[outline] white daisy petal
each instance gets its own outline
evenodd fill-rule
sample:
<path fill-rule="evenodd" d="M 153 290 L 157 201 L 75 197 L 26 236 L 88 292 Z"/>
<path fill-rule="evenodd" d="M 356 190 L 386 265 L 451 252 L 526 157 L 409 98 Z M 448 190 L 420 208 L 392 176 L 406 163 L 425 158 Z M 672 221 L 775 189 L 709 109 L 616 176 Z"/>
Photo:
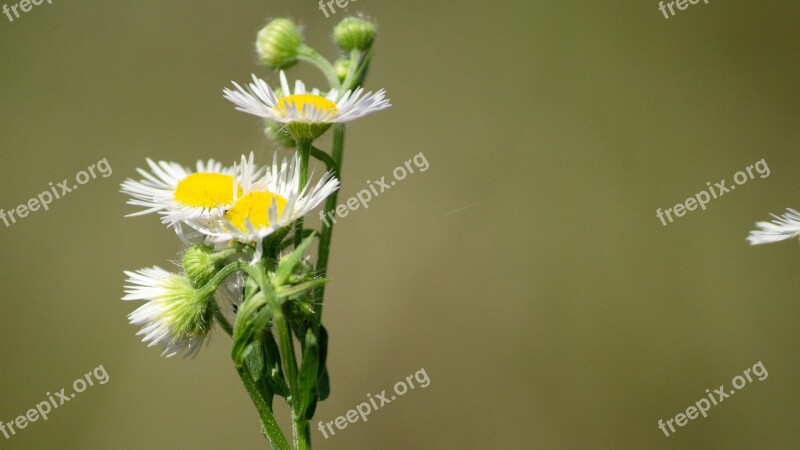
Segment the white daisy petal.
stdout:
<path fill-rule="evenodd" d="M 196 162 L 196 172 L 172 162 L 146 160 L 150 170 L 136 169 L 143 179 L 139 180 L 127 179 L 121 185 L 121 191 L 132 198 L 126 203 L 143 209 L 127 216 L 136 216 L 154 213 L 159 214 L 164 224 L 175 229 L 184 241 L 190 239 L 189 235 L 184 235 L 182 230 L 189 230 L 179 225 L 184 221 L 212 221 L 218 218 L 242 195 L 250 188 L 261 172 L 252 162 L 252 155 L 249 161 L 243 160 L 242 166 L 238 170 L 233 167 L 225 167 L 220 163 L 212 159 Z"/>
<path fill-rule="evenodd" d="M 211 238 L 212 241 L 222 244 L 234 241 L 252 244 L 260 242 L 266 237 L 278 230 L 289 225 L 319 205 L 339 187 L 339 180 L 327 173 L 315 184 L 309 184 L 300 191 L 300 167 L 299 158 L 297 154 L 290 160 L 284 159 L 279 162 L 276 154 L 273 158 L 273 163 L 250 187 L 244 195 L 219 219 L 210 223 L 201 221 L 188 221 L 187 223 Z M 240 174 L 236 179 L 246 179 Z M 247 164 L 253 164 L 251 159 Z"/>
<path fill-rule="evenodd" d="M 774 220 L 770 222 L 759 222 L 755 225 L 762 229 L 752 231 L 747 239 L 752 245 L 754 245 L 777 242 L 789 239 L 800 235 L 800 212 L 794 209 L 789 208 L 787 213 L 781 216 L 771 214 Z"/>
<path fill-rule="evenodd" d="M 361 88 L 340 94 L 335 88 L 325 95 L 317 88 L 308 91 L 304 83 L 297 79 L 292 92 L 285 73 L 281 70 L 279 78 L 283 97 L 277 98 L 264 80 L 260 79 L 253 75 L 253 81 L 246 90 L 233 81 L 234 89 L 224 88 L 224 97 L 235 105 L 237 110 L 263 118 L 283 123 L 329 124 L 349 122 L 373 113 L 391 107 L 390 102 L 385 98 L 386 92 L 382 89 L 374 93 L 365 91 Z"/>
<path fill-rule="evenodd" d="M 146 301 L 128 316 L 131 324 L 143 327 L 137 334 L 150 347 L 159 345 L 164 347 L 163 356 L 169 357 L 181 353 L 187 356 L 194 356 L 200 348 L 211 327 L 211 314 L 208 308 L 209 298 L 201 298 L 185 276 L 171 273 L 158 267 L 153 267 L 131 272 L 126 270 L 127 284 L 124 289 L 126 295 L 121 299 L 127 301 Z"/>

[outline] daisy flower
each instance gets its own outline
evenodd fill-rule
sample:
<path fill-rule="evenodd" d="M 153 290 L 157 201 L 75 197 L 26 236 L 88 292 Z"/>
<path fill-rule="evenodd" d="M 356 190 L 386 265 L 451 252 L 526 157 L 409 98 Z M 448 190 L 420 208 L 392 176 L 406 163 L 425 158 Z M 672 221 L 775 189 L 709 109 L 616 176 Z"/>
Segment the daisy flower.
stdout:
<path fill-rule="evenodd" d="M 209 305 L 212 297 L 203 295 L 200 290 L 194 289 L 187 277 L 169 272 L 158 267 L 153 267 L 125 273 L 128 277 L 123 300 L 142 300 L 146 302 L 128 316 L 131 324 L 143 326 L 136 336 L 144 335 L 143 342 L 148 342 L 149 347 L 160 345 L 164 347 L 163 356 L 170 357 L 183 352 L 187 357 L 195 355 L 200 348 L 212 325 L 212 311 Z"/>
<path fill-rule="evenodd" d="M 308 92 L 303 82 L 297 79 L 293 90 L 290 89 L 285 73 L 280 71 L 281 90 L 279 97 L 264 80 L 252 75 L 253 81 L 245 88 L 233 81 L 234 89 L 224 88 L 224 97 L 236 105 L 237 110 L 266 119 L 285 124 L 290 134 L 297 139 L 315 139 L 329 128 L 332 124 L 349 122 L 372 113 L 391 107 L 383 89 L 374 93 L 370 92 L 366 93 L 363 88 L 341 93 L 335 89 L 324 95 L 316 88 Z"/>
<path fill-rule="evenodd" d="M 770 222 L 758 222 L 756 225 L 761 229 L 752 231 L 747 239 L 752 245 L 754 245 L 777 242 L 792 238 L 800 235 L 800 212 L 794 209 L 789 208 L 787 213 L 781 216 L 771 214 L 774 220 Z"/>
<path fill-rule="evenodd" d="M 231 208 L 225 212 L 224 216 L 209 226 L 196 222 L 187 222 L 203 233 L 210 236 L 212 241 L 222 244 L 235 241 L 256 245 L 257 253 L 256 258 L 260 258 L 261 244 L 264 238 L 302 217 L 322 202 L 339 187 L 339 181 L 329 172 L 323 175 L 315 185 L 308 184 L 301 192 L 300 187 L 300 162 L 297 153 L 291 160 L 283 159 L 279 165 L 277 153 L 273 157 L 273 163 L 257 181 L 253 182 L 251 189 L 235 202 Z M 253 170 L 247 167 L 252 164 L 252 158 L 249 162 L 243 158 L 241 168 L 246 173 Z"/>
<path fill-rule="evenodd" d="M 253 164 L 246 166 L 252 172 L 242 172 L 238 180 L 235 176 L 237 171 L 235 167 L 225 167 L 212 159 L 205 161 L 198 161 L 194 171 L 175 162 L 155 161 L 147 159 L 150 170 L 136 169 L 144 179 L 137 181 L 130 178 L 121 184 L 121 191 L 133 197 L 126 203 L 136 206 L 144 207 L 145 209 L 127 216 L 137 216 L 156 212 L 162 216 L 162 222 L 172 227 L 184 238 L 187 234 L 182 232 L 181 223 L 188 221 L 210 221 L 220 217 L 235 201 L 247 191 L 252 180 L 258 176 L 257 170 Z"/>

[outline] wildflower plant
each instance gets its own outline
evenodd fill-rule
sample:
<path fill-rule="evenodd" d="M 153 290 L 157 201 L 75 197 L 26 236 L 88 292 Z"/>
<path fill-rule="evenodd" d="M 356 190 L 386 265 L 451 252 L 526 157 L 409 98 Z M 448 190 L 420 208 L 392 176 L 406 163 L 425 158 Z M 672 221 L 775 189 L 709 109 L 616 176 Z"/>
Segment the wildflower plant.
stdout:
<path fill-rule="evenodd" d="M 188 245 L 181 256 L 179 274 L 155 267 L 128 272 L 124 300 L 145 302 L 128 317 L 148 345 L 163 347 L 163 356 L 195 356 L 215 324 L 232 337 L 232 362 L 261 418 L 262 432 L 274 449 L 311 449 L 310 424 L 318 402 L 326 399 L 331 389 L 326 365 L 328 334 L 322 323 L 324 292 L 334 223 L 322 223 L 319 230 L 308 229 L 303 221 L 306 213 L 322 205 L 326 213 L 335 210 L 344 151 L 345 123 L 390 107 L 384 91 L 367 92 L 362 88 L 371 58 L 377 27 L 363 18 L 349 17 L 337 25 L 332 34 L 342 53 L 334 64 L 305 44 L 300 28 L 289 19 L 274 19 L 256 35 L 257 55 L 267 67 L 279 71 L 277 87 L 254 75 L 245 87 L 235 82 L 222 93 L 240 111 L 262 118 L 265 131 L 279 147 L 295 147 L 294 155 L 281 157 L 276 152 L 270 166 L 257 166 L 252 153 L 229 166 L 213 160 L 197 162 L 195 170 L 173 162 L 147 160 L 149 170 L 138 169 L 141 180 L 127 179 L 120 190 L 130 196 L 129 204 L 143 209 L 129 215 L 155 214 Z M 321 69 L 329 84 L 325 89 L 307 88 L 301 80 L 290 85 L 284 71 L 301 61 Z M 292 415 L 291 443 L 272 415 L 275 396 L 285 398 Z M 330 153 L 318 148 L 314 142 L 332 128 L 333 142 Z M 311 157 L 325 165 L 327 171 L 315 180 L 309 172 Z M 232 324 L 224 314 L 225 306 L 234 311 Z M 310 253 L 316 241 L 316 257 Z"/>

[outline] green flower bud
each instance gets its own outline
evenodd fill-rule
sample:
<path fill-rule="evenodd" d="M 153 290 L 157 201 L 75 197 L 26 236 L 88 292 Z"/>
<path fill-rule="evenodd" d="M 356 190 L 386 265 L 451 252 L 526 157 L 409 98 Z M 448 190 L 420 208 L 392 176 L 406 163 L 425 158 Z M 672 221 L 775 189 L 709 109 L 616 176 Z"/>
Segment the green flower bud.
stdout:
<path fill-rule="evenodd" d="M 285 311 L 287 315 L 287 319 L 292 323 L 310 323 L 315 314 L 314 302 L 312 297 L 310 295 L 295 299 L 286 303 Z"/>
<path fill-rule="evenodd" d="M 215 252 L 213 248 L 205 245 L 195 245 L 187 249 L 184 254 L 182 260 L 182 265 L 185 273 L 194 287 L 200 288 L 206 285 L 224 265 L 224 260 L 233 254 L 236 251 L 232 249 L 220 252 Z"/>
<path fill-rule="evenodd" d="M 315 273 L 313 265 L 310 262 L 308 258 L 304 258 L 300 263 L 295 266 L 288 280 L 290 284 L 299 284 L 304 282 L 309 281 L 315 278 Z"/>
<path fill-rule="evenodd" d="M 353 17 L 349 17 L 342 20 L 334 29 L 334 39 L 338 46 L 344 51 L 349 52 L 355 49 L 363 51 L 369 48 L 375 39 L 376 33 L 376 28 L 374 24 L 364 19 Z"/>
<path fill-rule="evenodd" d="M 256 43 L 256 51 L 262 61 L 269 66 L 277 69 L 290 67 L 297 62 L 298 51 L 303 44 L 303 36 L 296 24 L 292 21 L 288 19 L 274 19 L 262 29 L 258 32 Z"/>
<path fill-rule="evenodd" d="M 334 69 L 335 73 L 340 82 L 344 82 L 348 74 L 350 66 L 350 60 L 346 58 L 341 58 L 336 60 L 334 64 Z"/>
<path fill-rule="evenodd" d="M 297 146 L 296 142 L 288 132 L 286 125 L 272 120 L 265 120 L 265 135 L 274 142 L 286 148 L 296 148 Z"/>

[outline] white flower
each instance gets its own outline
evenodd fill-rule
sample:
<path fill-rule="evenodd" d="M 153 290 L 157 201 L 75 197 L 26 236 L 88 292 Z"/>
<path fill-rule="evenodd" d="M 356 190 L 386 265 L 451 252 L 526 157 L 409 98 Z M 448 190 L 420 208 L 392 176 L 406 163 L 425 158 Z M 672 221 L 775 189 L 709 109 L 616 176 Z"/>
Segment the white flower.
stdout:
<path fill-rule="evenodd" d="M 317 88 L 308 93 L 302 81 L 296 81 L 294 91 L 290 90 L 285 74 L 282 70 L 280 76 L 283 96 L 279 99 L 266 82 L 253 75 L 253 83 L 248 84 L 248 90 L 233 82 L 235 90 L 224 88 L 224 97 L 236 105 L 237 110 L 260 117 L 282 123 L 328 124 L 348 122 L 391 106 L 389 100 L 385 98 L 385 91 L 381 89 L 375 93 L 369 92 L 365 94 L 363 88 L 359 88 L 354 91 L 347 91 L 342 95 L 335 89 L 323 96 Z"/>
<path fill-rule="evenodd" d="M 800 235 L 800 212 L 789 208 L 787 213 L 782 216 L 771 214 L 774 219 L 772 222 L 759 222 L 755 225 L 762 229 L 752 231 L 747 239 L 752 245 L 754 245 L 777 242 L 792 238 Z"/>
<path fill-rule="evenodd" d="M 162 356 L 170 357 L 183 352 L 187 357 L 195 355 L 200 348 L 212 325 L 212 312 L 209 305 L 212 296 L 203 296 L 200 291 L 193 288 L 189 280 L 185 276 L 171 273 L 158 267 L 153 267 L 125 273 L 128 277 L 123 300 L 142 300 L 147 302 L 128 316 L 131 324 L 143 326 L 136 336 L 143 335 L 143 342 L 149 342 L 149 347 L 159 345 L 165 347 Z"/>
<path fill-rule="evenodd" d="M 127 216 L 135 216 L 154 213 L 162 215 L 162 222 L 175 228 L 182 237 L 181 223 L 189 220 L 198 221 L 209 221 L 220 217 L 249 187 L 250 180 L 254 179 L 257 175 L 255 166 L 251 165 L 246 168 L 255 172 L 243 172 L 237 180 L 235 176 L 237 171 L 235 167 L 224 167 L 213 159 L 206 162 L 198 161 L 195 172 L 174 162 L 146 160 L 151 170 L 136 169 L 144 179 L 137 181 L 130 178 L 121 184 L 121 191 L 133 197 L 126 203 L 147 208 Z"/>
<path fill-rule="evenodd" d="M 308 184 L 301 192 L 300 187 L 300 162 L 297 154 L 289 161 L 283 159 L 279 165 L 277 153 L 274 155 L 272 167 L 268 167 L 260 179 L 252 183 L 251 189 L 237 201 L 224 215 L 222 219 L 214 222 L 210 227 L 200 222 L 188 222 L 216 243 L 227 243 L 233 241 L 255 244 L 259 256 L 263 239 L 281 228 L 288 226 L 317 206 L 339 187 L 339 181 L 329 172 L 323 175 L 315 185 Z M 243 159 L 242 168 L 247 171 L 247 166 L 253 163 Z"/>

